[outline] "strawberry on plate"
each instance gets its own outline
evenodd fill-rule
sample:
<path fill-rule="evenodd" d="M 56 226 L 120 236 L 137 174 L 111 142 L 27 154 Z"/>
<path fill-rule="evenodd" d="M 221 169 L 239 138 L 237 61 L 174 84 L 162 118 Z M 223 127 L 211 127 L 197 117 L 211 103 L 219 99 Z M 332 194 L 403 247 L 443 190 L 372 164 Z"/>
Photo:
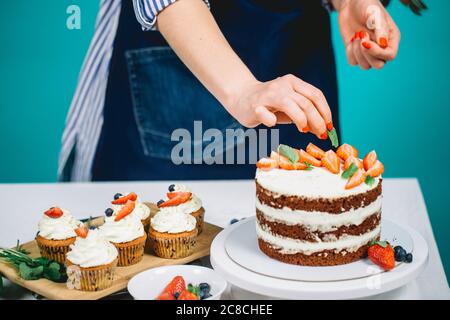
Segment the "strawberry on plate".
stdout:
<path fill-rule="evenodd" d="M 335 174 L 339 174 L 340 172 L 340 160 L 339 158 L 333 150 L 330 150 L 326 152 L 325 153 L 321 161 L 322 161 L 322 165 L 326 168 L 331 172 Z"/>
<path fill-rule="evenodd" d="M 51 208 L 44 212 L 44 214 L 51 218 L 58 218 L 62 216 L 63 215 L 63 211 L 58 207 L 51 207 Z"/>
<path fill-rule="evenodd" d="M 356 165 L 357 167 L 362 169 L 363 168 L 363 164 L 360 159 L 357 158 L 353 156 L 351 156 L 347 158 L 344 163 L 344 169 L 346 170 L 350 167 L 352 163 Z"/>
<path fill-rule="evenodd" d="M 120 210 L 117 214 L 114 220 L 114 221 L 118 221 L 129 215 L 134 210 L 135 206 L 135 202 L 131 200 L 128 200 L 127 202 Z"/>
<path fill-rule="evenodd" d="M 182 291 L 178 298 L 178 300 L 199 300 L 199 297 L 193 293 L 188 290 L 183 290 L 185 291 Z"/>
<path fill-rule="evenodd" d="M 175 276 L 171 281 L 164 289 L 161 293 L 156 299 L 157 300 L 174 300 L 172 299 L 167 299 L 167 294 L 175 299 L 175 295 L 176 293 L 180 294 L 184 291 L 186 290 L 186 284 L 184 278 L 181 276 Z"/>
<path fill-rule="evenodd" d="M 111 203 L 114 204 L 126 204 L 128 200 L 135 201 L 137 200 L 137 194 L 133 192 L 132 192 L 127 195 L 120 197 L 119 198 L 112 201 Z"/>
<path fill-rule="evenodd" d="M 366 174 L 374 178 L 380 176 L 384 171 L 384 165 L 378 160 L 376 160 L 375 164 L 374 164 L 367 170 Z"/>
<path fill-rule="evenodd" d="M 84 226 L 81 226 L 79 227 L 74 230 L 77 236 L 81 238 L 86 238 L 88 234 L 88 228 Z"/>
<path fill-rule="evenodd" d="M 325 153 L 323 150 L 312 143 L 309 143 L 307 147 L 306 148 L 306 152 L 313 156 L 314 158 L 318 159 L 322 159 Z"/>
<path fill-rule="evenodd" d="M 299 162 L 304 163 L 306 162 L 314 166 L 319 167 L 322 165 L 322 161 L 316 158 L 310 154 L 306 152 L 302 149 L 300 149 L 298 153 L 299 153 Z"/>
<path fill-rule="evenodd" d="M 366 178 L 366 174 L 364 170 L 360 168 L 349 178 L 349 179 L 345 187 L 345 189 L 351 189 L 358 186 L 364 182 Z"/>
<path fill-rule="evenodd" d="M 377 155 L 375 151 L 373 150 L 366 155 L 363 160 L 364 168 L 366 171 L 368 170 L 376 163 L 377 159 Z"/>
<path fill-rule="evenodd" d="M 395 257 L 394 250 L 388 242 L 384 241 L 374 241 L 368 249 L 368 256 L 371 261 L 382 268 L 387 271 L 392 270 L 395 266 Z"/>
<path fill-rule="evenodd" d="M 157 296 L 155 300 L 176 300 L 175 296 L 168 293 L 168 292 L 165 292 L 161 293 L 158 297 Z"/>
<path fill-rule="evenodd" d="M 261 158 L 256 164 L 257 168 L 261 169 L 262 170 L 270 170 L 277 167 L 278 166 L 278 162 L 274 159 L 270 158 Z"/>
<path fill-rule="evenodd" d="M 343 144 L 338 148 L 336 152 L 339 157 L 343 160 L 347 160 L 348 157 L 353 156 L 357 158 L 358 158 L 358 151 L 352 146 L 348 144 Z"/>
<path fill-rule="evenodd" d="M 190 200 L 192 196 L 192 192 L 171 192 L 166 194 L 169 199 L 160 204 L 159 203 L 159 207 L 165 207 L 176 206 L 180 204 L 184 203 Z"/>

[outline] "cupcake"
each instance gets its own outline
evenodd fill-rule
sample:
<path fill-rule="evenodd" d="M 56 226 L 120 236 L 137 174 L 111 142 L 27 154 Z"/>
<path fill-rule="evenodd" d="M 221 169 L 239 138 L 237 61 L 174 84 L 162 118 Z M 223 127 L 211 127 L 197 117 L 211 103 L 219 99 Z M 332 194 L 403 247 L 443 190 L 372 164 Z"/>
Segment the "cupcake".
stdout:
<path fill-rule="evenodd" d="M 133 192 L 131 192 L 125 195 L 118 193 L 114 195 L 114 200 L 111 202 L 112 204 L 111 208 L 106 209 L 105 213 L 108 217 L 108 215 L 113 215 L 117 214 L 121 210 L 128 200 L 135 201 L 135 207 L 131 214 L 135 216 L 141 221 L 144 227 L 145 232 L 147 233 L 149 229 L 150 221 L 150 213 L 151 211 L 149 207 L 140 201 L 139 197 Z"/>
<path fill-rule="evenodd" d="M 195 246 L 198 232 L 196 225 L 197 224 L 196 220 L 192 215 L 183 213 L 177 205 L 172 207 L 164 207 L 153 217 L 151 219 L 149 235 L 153 249 L 156 255 L 160 257 L 174 259 L 186 257 L 192 254 Z"/>
<path fill-rule="evenodd" d="M 105 223 L 99 227 L 100 234 L 117 248 L 119 254 L 118 259 L 118 266 L 127 266 L 135 264 L 141 261 L 144 253 L 144 249 L 147 236 L 141 222 L 135 215 L 131 214 L 135 207 L 135 202 L 128 199 L 128 202 L 119 210 L 110 216 L 105 218 Z"/>
<path fill-rule="evenodd" d="M 52 207 L 44 213 L 38 225 L 38 232 L 36 236 L 36 241 L 42 257 L 56 261 L 62 264 L 65 263 L 66 254 L 69 250 L 70 245 L 74 243 L 77 235 L 75 230 L 83 226 L 83 223 L 75 219 L 67 210 L 56 207 Z"/>
<path fill-rule="evenodd" d="M 105 289 L 112 285 L 114 278 L 115 269 L 118 259 L 118 252 L 115 246 L 101 236 L 98 230 L 89 230 L 85 229 L 85 233 L 75 239 L 77 240 L 70 246 L 70 250 L 67 254 L 66 262 L 68 279 L 67 286 L 72 289 L 76 289 L 84 291 L 97 291 Z"/>
<path fill-rule="evenodd" d="M 184 213 L 192 215 L 196 219 L 197 223 L 198 234 L 202 233 L 204 221 L 204 215 L 205 211 L 202 205 L 201 199 L 196 196 L 186 185 L 180 184 L 173 184 L 169 186 L 169 193 L 167 193 L 167 200 L 160 200 L 158 203 L 158 207 L 162 208 L 172 206 L 177 206 L 180 211 Z"/>

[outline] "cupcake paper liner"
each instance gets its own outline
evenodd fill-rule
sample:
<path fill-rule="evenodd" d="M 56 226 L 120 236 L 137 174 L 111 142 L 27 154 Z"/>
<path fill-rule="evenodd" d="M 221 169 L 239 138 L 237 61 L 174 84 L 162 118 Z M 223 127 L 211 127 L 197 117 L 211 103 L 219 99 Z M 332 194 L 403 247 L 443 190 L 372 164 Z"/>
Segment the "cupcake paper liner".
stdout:
<path fill-rule="evenodd" d="M 169 238 L 159 237 L 153 236 L 150 232 L 150 237 L 152 241 L 152 246 L 154 251 L 156 255 L 162 258 L 173 259 L 183 258 L 188 256 L 192 254 L 194 250 L 196 243 L 197 236 L 197 232 L 188 235 L 176 238 Z"/>
<path fill-rule="evenodd" d="M 70 250 L 70 245 L 75 242 L 75 237 L 64 240 L 49 240 L 39 236 L 35 239 L 39 248 L 41 256 L 48 259 L 53 260 L 62 264 L 64 264 L 66 260 L 66 255 Z"/>
<path fill-rule="evenodd" d="M 198 235 L 202 233 L 203 229 L 204 221 L 204 217 L 205 211 L 203 207 L 200 208 L 200 209 L 190 214 L 195 218 L 196 218 L 196 226 L 198 231 Z"/>
<path fill-rule="evenodd" d="M 133 265 L 141 261 L 143 257 L 145 244 L 148 235 L 144 234 L 145 235 L 132 241 L 124 243 L 112 243 L 117 248 L 118 252 L 118 266 L 120 267 Z"/>
<path fill-rule="evenodd" d="M 111 286 L 114 280 L 114 276 L 117 263 L 117 259 L 110 264 L 97 267 L 87 268 L 83 268 L 77 265 L 73 264 L 69 261 L 67 261 L 67 274 L 68 278 L 67 283 L 67 287 L 70 289 L 74 289 L 84 291 L 99 291 L 107 288 Z"/>

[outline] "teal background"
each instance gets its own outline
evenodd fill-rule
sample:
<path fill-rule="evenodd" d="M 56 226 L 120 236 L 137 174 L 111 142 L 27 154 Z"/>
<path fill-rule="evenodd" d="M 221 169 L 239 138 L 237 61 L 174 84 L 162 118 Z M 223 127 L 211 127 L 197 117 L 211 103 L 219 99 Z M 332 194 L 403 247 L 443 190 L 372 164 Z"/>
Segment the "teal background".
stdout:
<path fill-rule="evenodd" d="M 450 1 L 426 1 L 432 7 L 419 19 L 395 0 L 389 9 L 402 32 L 402 39 L 398 58 L 381 71 L 362 71 L 347 64 L 341 39 L 336 27 L 336 16 L 333 14 L 334 40 L 337 56 L 341 114 L 343 131 L 342 140 L 350 142 L 363 153 L 375 148 L 385 164 L 387 177 L 418 177 L 424 194 L 436 238 L 447 273 L 450 274 L 450 238 L 447 230 L 450 224 L 448 204 L 450 197 L 450 147 L 447 127 L 450 117 L 450 59 L 450 49 L 448 40 Z M 57 160 L 65 118 L 76 83 L 79 71 L 93 31 L 99 1 L 87 0 L 48 0 L 44 1 L 17 0 L 0 2 L 0 182 L 56 182 Z M 82 20 L 81 30 L 67 30 L 66 25 L 66 7 L 72 4 L 80 5 Z"/>

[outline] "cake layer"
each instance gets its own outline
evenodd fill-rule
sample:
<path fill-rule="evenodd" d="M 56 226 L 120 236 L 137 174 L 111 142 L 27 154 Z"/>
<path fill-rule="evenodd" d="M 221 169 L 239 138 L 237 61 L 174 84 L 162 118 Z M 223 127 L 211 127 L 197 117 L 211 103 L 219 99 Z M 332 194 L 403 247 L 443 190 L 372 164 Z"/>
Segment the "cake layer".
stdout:
<path fill-rule="evenodd" d="M 366 207 L 379 198 L 382 192 L 382 179 L 378 179 L 375 187 L 365 192 L 347 195 L 340 197 L 327 198 L 325 195 L 321 197 L 310 198 L 307 196 L 281 194 L 271 189 L 268 189 L 259 183 L 259 180 L 256 181 L 256 195 L 260 202 L 268 206 L 279 209 L 284 208 L 289 208 L 292 210 L 297 210 L 313 212 L 323 212 L 335 214 L 338 214 L 362 207 Z M 339 179 L 344 180 L 339 175 Z"/>
<path fill-rule="evenodd" d="M 359 224 L 343 225 L 335 229 L 334 231 L 322 232 L 318 230 L 310 230 L 307 226 L 298 224 L 294 225 L 288 225 L 282 222 L 277 222 L 268 220 L 264 213 L 257 209 L 256 214 L 259 225 L 263 227 L 264 230 L 269 230 L 276 235 L 293 239 L 311 242 L 331 241 L 335 241 L 345 235 L 356 236 L 364 234 L 376 228 L 379 224 L 381 215 L 380 211 L 376 212 L 369 216 Z"/>
<path fill-rule="evenodd" d="M 370 186 L 364 183 L 352 189 L 345 189 L 347 180 L 342 178 L 340 174 L 332 174 L 325 168 L 315 166 L 313 170 L 292 170 L 274 169 L 266 171 L 258 169 L 256 172 L 256 180 L 262 187 L 275 193 L 291 196 L 298 196 L 315 199 L 328 198 L 330 199 L 339 198 L 365 193 L 377 187 L 382 178 L 375 178 L 375 183 Z"/>
<path fill-rule="evenodd" d="M 290 225 L 301 225 L 311 231 L 319 231 L 323 233 L 337 230 L 340 227 L 354 225 L 358 226 L 370 216 L 381 211 L 382 198 L 381 196 L 367 206 L 347 211 L 340 214 L 331 214 L 327 212 L 297 210 L 293 210 L 285 207 L 280 209 L 269 206 L 260 202 L 257 197 L 256 202 L 256 209 L 260 211 L 264 216 L 266 220 L 273 222 L 279 222 L 289 226 Z"/>
<path fill-rule="evenodd" d="M 354 252 L 348 252 L 344 250 L 337 253 L 333 250 L 326 250 L 308 255 L 300 253 L 290 254 L 284 254 L 270 244 L 261 239 L 258 239 L 258 243 L 260 250 L 270 257 L 283 262 L 292 264 L 308 266 L 330 266 L 346 264 L 356 261 L 365 257 L 367 253 L 368 244 L 362 246 Z"/>
<path fill-rule="evenodd" d="M 361 235 L 342 235 L 338 240 L 332 241 L 310 242 L 281 236 L 273 232 L 266 226 L 260 225 L 258 221 L 256 223 L 256 229 L 258 238 L 270 244 L 281 251 L 279 253 L 290 254 L 301 253 L 305 255 L 311 255 L 311 254 L 327 250 L 331 250 L 338 252 L 344 250 L 348 252 L 353 252 L 357 250 L 362 246 L 379 236 L 380 232 L 380 225 L 378 225 L 373 229 L 368 232 Z"/>

